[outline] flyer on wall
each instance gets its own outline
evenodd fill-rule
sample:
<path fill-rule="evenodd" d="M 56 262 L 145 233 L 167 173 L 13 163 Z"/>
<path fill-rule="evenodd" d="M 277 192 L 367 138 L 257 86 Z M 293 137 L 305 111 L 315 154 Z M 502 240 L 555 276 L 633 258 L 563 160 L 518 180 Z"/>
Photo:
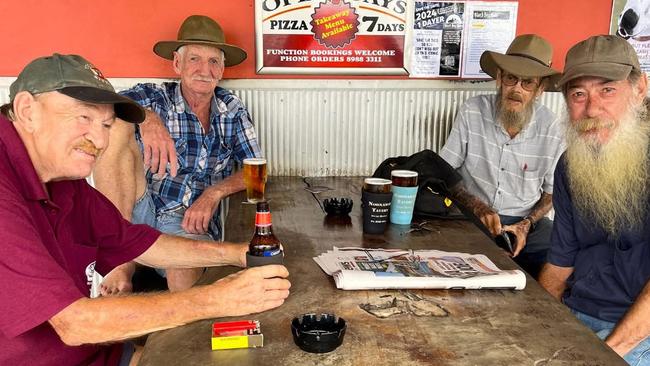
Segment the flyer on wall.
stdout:
<path fill-rule="evenodd" d="M 633 46 L 637 53 L 642 71 L 646 72 L 650 72 L 650 0 L 614 0 L 612 4 L 612 13 L 610 23 L 610 34 L 615 34 L 624 38 Z"/>
<path fill-rule="evenodd" d="M 479 61 L 481 54 L 486 50 L 504 52 L 515 35 L 518 3 L 513 1 L 448 1 L 416 0 L 408 10 L 405 61 L 411 77 L 484 78 L 488 77 L 480 68 Z"/>
<path fill-rule="evenodd" d="M 412 49 L 410 61 L 409 73 L 413 77 L 420 77 L 443 76 L 458 77 L 460 69 L 461 47 L 463 24 L 464 2 L 415 1 L 413 11 L 413 26 L 409 28 L 412 32 L 409 36 L 409 43 Z"/>
<path fill-rule="evenodd" d="M 483 52 L 487 50 L 503 53 L 505 53 L 509 45 L 515 37 L 516 31 L 518 2 L 479 2 L 467 2 L 467 16 L 466 39 L 464 50 L 465 56 L 463 60 L 463 67 L 462 78 L 491 78 L 480 67 L 479 61 Z"/>
<path fill-rule="evenodd" d="M 377 1 L 353 0 L 255 0 L 256 34 L 256 69 L 259 74 L 332 74 L 403 75 L 407 73 L 404 67 L 404 43 L 406 23 L 407 0 Z"/>

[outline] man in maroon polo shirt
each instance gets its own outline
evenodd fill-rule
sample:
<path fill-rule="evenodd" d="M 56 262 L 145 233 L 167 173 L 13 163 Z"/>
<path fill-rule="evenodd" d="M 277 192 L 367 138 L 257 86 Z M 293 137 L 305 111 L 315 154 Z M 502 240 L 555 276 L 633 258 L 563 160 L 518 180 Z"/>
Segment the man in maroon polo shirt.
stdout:
<path fill-rule="evenodd" d="M 288 271 L 282 266 L 267 266 L 242 271 L 211 284 L 176 293 L 100 298 L 90 298 L 90 282 L 94 271 L 105 274 L 118 265 L 131 260 L 150 266 L 184 268 L 223 265 L 245 266 L 245 244 L 201 242 L 162 234 L 146 225 L 131 225 L 106 198 L 87 184 L 83 178 L 90 174 L 98 156 L 108 143 L 108 132 L 116 117 L 135 124 L 144 120 L 144 111 L 134 102 L 117 94 L 101 72 L 80 56 L 56 54 L 31 61 L 10 87 L 10 103 L 0 109 L 0 365 L 38 365 L 117 364 L 123 351 L 119 341 L 201 319 L 225 316 L 235 316 L 267 310 L 281 305 L 289 292 Z"/>

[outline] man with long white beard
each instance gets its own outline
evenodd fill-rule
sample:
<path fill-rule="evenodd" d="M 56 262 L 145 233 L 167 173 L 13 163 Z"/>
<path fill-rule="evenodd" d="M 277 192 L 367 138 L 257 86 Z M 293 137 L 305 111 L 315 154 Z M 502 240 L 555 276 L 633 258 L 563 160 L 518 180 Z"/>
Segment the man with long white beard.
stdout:
<path fill-rule="evenodd" d="M 552 58 L 552 47 L 547 41 L 537 35 L 522 35 L 515 38 L 505 54 L 485 50 L 480 60 L 481 68 L 489 75 L 496 79 L 497 95 L 481 95 L 471 98 L 461 107 L 447 141 L 440 154 L 450 165 L 457 169 L 463 178 L 462 184 L 457 186 L 452 193 L 452 199 L 474 212 L 493 237 L 506 231 L 514 233 L 517 237 L 513 254 L 514 260 L 535 278 L 546 260 L 546 254 L 550 244 L 552 221 L 545 217 L 552 207 L 553 175 L 556 163 L 565 147 L 562 128 L 558 119 L 549 109 L 536 102 L 543 92 L 550 77 L 558 73 L 550 67 Z"/>
<path fill-rule="evenodd" d="M 553 202 L 556 213 L 548 262 L 540 276 L 540 282 L 552 295 L 566 304 L 576 316 L 629 363 L 635 365 L 650 365 L 650 227 L 647 223 L 650 198 L 648 194 L 650 126 L 644 101 L 647 93 L 647 77 L 641 71 L 637 55 L 629 43 L 615 36 L 595 36 L 581 42 L 572 47 L 567 54 L 564 73 L 558 84 L 562 89 L 568 107 L 567 150 L 556 167 Z"/>

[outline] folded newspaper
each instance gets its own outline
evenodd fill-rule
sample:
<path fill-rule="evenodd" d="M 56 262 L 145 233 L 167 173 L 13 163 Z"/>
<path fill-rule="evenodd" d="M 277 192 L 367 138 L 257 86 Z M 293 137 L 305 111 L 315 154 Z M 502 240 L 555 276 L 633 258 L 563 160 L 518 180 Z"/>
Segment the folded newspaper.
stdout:
<path fill-rule="evenodd" d="M 499 270 L 485 255 L 431 250 L 412 250 L 359 248 L 353 247 L 335 248 L 314 258 L 323 271 L 334 277 L 337 288 L 345 290 L 388 289 L 512 289 L 521 290 L 526 287 L 526 275 L 521 270 Z"/>

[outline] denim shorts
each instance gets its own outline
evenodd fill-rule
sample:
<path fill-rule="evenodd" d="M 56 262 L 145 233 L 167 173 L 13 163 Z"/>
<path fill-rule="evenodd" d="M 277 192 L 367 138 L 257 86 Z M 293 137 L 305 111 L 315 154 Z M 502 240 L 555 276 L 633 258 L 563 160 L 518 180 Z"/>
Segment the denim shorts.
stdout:
<path fill-rule="evenodd" d="M 210 241 L 214 241 L 213 237 L 209 234 L 193 234 L 185 232 L 182 227 L 182 222 L 185 210 L 179 210 L 168 212 L 163 212 L 157 213 L 150 193 L 147 190 L 144 195 L 136 201 L 132 213 L 132 223 L 137 224 L 146 224 L 166 234 L 183 237 L 195 240 Z M 165 277 L 165 271 L 162 269 L 155 269 L 159 274 Z"/>
<path fill-rule="evenodd" d="M 571 309 L 572 312 L 576 317 L 580 321 L 595 332 L 600 339 L 605 340 L 616 325 L 616 323 L 605 321 L 591 316 L 573 309 Z M 630 365 L 635 366 L 650 366 L 650 337 L 648 337 L 642 341 L 624 356 L 624 360 Z"/>
<path fill-rule="evenodd" d="M 145 191 L 145 192 L 135 203 L 134 207 L 132 211 L 132 217 L 131 222 L 134 224 L 145 224 L 155 228 L 156 226 L 156 212 L 152 197 L 149 191 Z"/>

